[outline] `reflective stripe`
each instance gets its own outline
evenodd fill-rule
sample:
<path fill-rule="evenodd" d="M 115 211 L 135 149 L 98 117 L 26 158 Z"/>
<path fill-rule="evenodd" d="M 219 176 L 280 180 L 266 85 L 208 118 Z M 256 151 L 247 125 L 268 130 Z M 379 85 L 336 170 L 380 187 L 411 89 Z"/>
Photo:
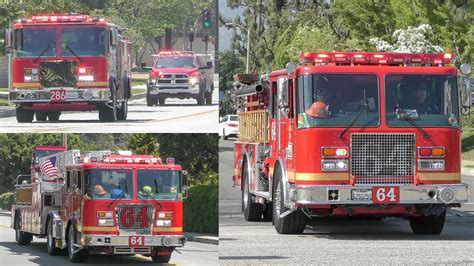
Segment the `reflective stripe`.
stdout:
<path fill-rule="evenodd" d="M 116 227 L 114 225 L 113 227 L 107 226 L 102 227 L 100 226 L 82 226 L 82 231 L 105 231 L 109 232 L 113 231 L 117 231 Z"/>
<path fill-rule="evenodd" d="M 40 83 L 13 83 L 13 87 L 18 88 L 38 88 L 40 87 Z"/>
<path fill-rule="evenodd" d="M 461 181 L 461 173 L 418 173 L 419 180 L 450 180 Z"/>
<path fill-rule="evenodd" d="M 153 230 L 153 232 L 180 232 L 182 231 L 182 227 L 154 227 Z"/>

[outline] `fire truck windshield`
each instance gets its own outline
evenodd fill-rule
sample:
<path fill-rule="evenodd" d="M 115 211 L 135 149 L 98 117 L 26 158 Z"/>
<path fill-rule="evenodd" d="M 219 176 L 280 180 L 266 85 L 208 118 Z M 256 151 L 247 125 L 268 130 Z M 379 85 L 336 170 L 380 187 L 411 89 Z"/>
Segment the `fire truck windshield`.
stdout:
<path fill-rule="evenodd" d="M 14 31 L 14 56 L 19 57 L 28 57 L 49 56 L 57 56 L 57 36 L 55 28 L 21 28 Z"/>
<path fill-rule="evenodd" d="M 193 57 L 159 57 L 156 64 L 156 68 L 169 68 L 174 67 L 191 68 L 196 68 Z"/>
<path fill-rule="evenodd" d="M 297 105 L 298 119 L 298 128 L 321 127 L 345 127 L 354 121 L 352 126 L 363 127 L 373 127 L 379 125 L 379 118 L 380 114 L 379 105 L 378 79 L 376 75 L 370 74 L 313 74 L 299 76 L 297 81 L 298 91 Z M 364 112 L 356 119 L 353 119 L 362 111 Z"/>
<path fill-rule="evenodd" d="M 105 56 L 105 29 L 100 27 L 63 27 L 60 32 L 61 36 L 60 38 L 61 46 L 61 56 L 75 56 L 74 53 L 75 53 L 79 56 Z"/>
<path fill-rule="evenodd" d="M 37 150 L 35 151 L 36 157 L 38 157 L 39 158 L 47 156 L 53 154 L 60 152 L 62 151 L 60 150 Z"/>
<path fill-rule="evenodd" d="M 142 169 L 138 169 L 137 172 L 137 198 L 146 200 L 147 199 L 176 199 L 178 195 L 181 191 L 179 183 L 180 177 L 180 171 L 168 170 Z"/>
<path fill-rule="evenodd" d="M 451 75 L 434 75 L 396 74 L 386 75 L 385 81 L 386 93 L 386 118 L 388 126 L 401 127 L 411 126 L 407 121 L 406 116 L 420 126 L 437 127 L 459 127 L 458 92 L 456 85 L 456 77 Z M 398 110 L 403 110 L 403 115 Z"/>
<path fill-rule="evenodd" d="M 132 198 L 133 193 L 132 170 L 128 169 L 85 169 L 86 193 L 90 199 L 115 199 L 119 198 L 130 199 Z"/>

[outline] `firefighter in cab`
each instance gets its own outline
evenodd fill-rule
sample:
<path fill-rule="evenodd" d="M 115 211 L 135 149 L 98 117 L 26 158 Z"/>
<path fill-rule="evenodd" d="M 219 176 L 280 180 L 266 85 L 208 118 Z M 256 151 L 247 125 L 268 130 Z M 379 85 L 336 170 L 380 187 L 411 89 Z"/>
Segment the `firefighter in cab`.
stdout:
<path fill-rule="evenodd" d="M 305 110 L 306 114 L 313 117 L 324 118 L 329 116 L 329 106 L 327 103 L 327 90 L 324 88 L 321 89 L 316 91 L 316 94 L 314 98 L 316 100 L 310 107 L 310 108 Z"/>

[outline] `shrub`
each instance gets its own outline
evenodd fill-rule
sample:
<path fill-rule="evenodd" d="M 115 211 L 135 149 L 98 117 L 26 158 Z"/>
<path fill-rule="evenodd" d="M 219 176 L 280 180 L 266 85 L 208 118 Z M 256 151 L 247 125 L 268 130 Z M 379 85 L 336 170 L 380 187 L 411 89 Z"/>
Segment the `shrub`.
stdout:
<path fill-rule="evenodd" d="M 188 188 L 188 198 L 184 200 L 184 231 L 188 232 L 205 233 L 209 233 L 218 234 L 218 186 L 214 185 L 199 185 Z"/>
<path fill-rule="evenodd" d="M 0 208 L 4 210 L 10 210 L 13 203 L 14 203 L 15 199 L 15 193 L 13 192 L 7 192 L 1 195 L 0 196 Z"/>

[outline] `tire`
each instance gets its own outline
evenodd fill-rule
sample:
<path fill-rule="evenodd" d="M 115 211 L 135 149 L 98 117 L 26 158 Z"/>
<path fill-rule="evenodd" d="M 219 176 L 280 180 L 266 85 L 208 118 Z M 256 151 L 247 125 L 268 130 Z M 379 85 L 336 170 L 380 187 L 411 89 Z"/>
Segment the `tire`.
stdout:
<path fill-rule="evenodd" d="M 170 255 L 158 256 L 151 256 L 153 263 L 168 263 L 170 261 L 171 255 L 170 253 Z"/>
<path fill-rule="evenodd" d="M 122 107 L 118 109 L 117 114 L 117 120 L 120 120 L 125 121 L 127 119 L 128 113 L 128 100 L 124 100 L 122 103 Z"/>
<path fill-rule="evenodd" d="M 256 203 L 252 202 L 252 196 L 250 192 L 249 178 L 249 174 L 247 170 L 247 166 L 245 162 L 243 169 L 243 173 L 242 178 L 243 182 L 242 191 L 242 210 L 244 214 L 244 217 L 246 221 L 261 221 L 262 219 L 263 209 L 263 205 L 259 203 Z"/>
<path fill-rule="evenodd" d="M 47 228 L 47 244 L 48 254 L 49 254 L 53 256 L 60 254 L 62 250 L 61 249 L 56 247 L 55 244 L 55 238 L 53 238 L 53 221 L 52 219 L 48 219 Z"/>
<path fill-rule="evenodd" d="M 228 136 L 226 136 L 225 131 L 225 129 L 223 129 L 222 136 L 223 136 L 223 140 L 227 140 L 228 138 Z"/>
<path fill-rule="evenodd" d="M 281 170 L 276 166 L 274 175 L 273 198 L 273 220 L 276 231 L 280 234 L 299 234 L 303 233 L 306 227 L 307 219 L 305 215 L 301 210 L 297 210 L 293 212 L 282 218 L 280 218 L 280 215 L 288 210 L 284 205 L 284 194 L 282 190 L 282 177 Z"/>
<path fill-rule="evenodd" d="M 83 249 L 78 251 L 76 251 L 77 247 L 73 246 L 78 243 L 77 242 L 77 233 L 74 224 L 71 224 L 68 231 L 68 236 L 67 241 L 68 239 L 68 245 L 67 247 L 69 260 L 73 263 L 84 262 L 87 260 L 87 251 Z"/>
<path fill-rule="evenodd" d="M 17 212 L 16 216 L 15 235 L 15 239 L 18 245 L 28 245 L 32 241 L 33 235 L 29 233 L 21 231 L 20 229 L 21 227 L 21 217 L 19 214 L 19 212 Z"/>
<path fill-rule="evenodd" d="M 58 110 L 58 112 L 49 112 L 47 113 L 49 121 L 55 122 L 59 121 L 60 115 L 61 114 Z"/>
<path fill-rule="evenodd" d="M 263 213 L 263 221 L 266 222 L 271 222 L 273 218 L 273 206 L 272 202 L 267 202 L 265 205 L 265 207 Z"/>
<path fill-rule="evenodd" d="M 416 217 L 410 219 L 410 225 L 412 230 L 414 234 L 431 235 L 439 235 L 442 231 L 445 223 L 446 213 L 445 209 L 441 214 L 437 215 L 424 216 Z"/>
<path fill-rule="evenodd" d="M 34 115 L 34 111 L 30 110 L 26 110 L 23 106 L 18 106 L 16 109 L 16 116 L 17 122 L 22 123 L 30 123 L 33 121 Z"/>
<path fill-rule="evenodd" d="M 205 104 L 207 105 L 211 105 L 212 103 L 212 92 L 206 92 L 205 95 Z"/>
<path fill-rule="evenodd" d="M 164 106 L 165 104 L 166 98 L 162 97 L 158 97 L 157 102 L 158 100 L 158 104 L 161 106 Z"/>
<path fill-rule="evenodd" d="M 36 121 L 46 121 L 47 119 L 47 113 L 43 111 L 36 111 L 35 113 Z"/>
<path fill-rule="evenodd" d="M 158 101 L 156 97 L 153 97 L 149 95 L 146 96 L 147 106 L 149 106 L 150 107 L 156 105 Z"/>
<path fill-rule="evenodd" d="M 99 120 L 102 122 L 114 122 L 116 119 L 116 112 L 115 108 L 113 109 L 112 109 L 105 105 L 103 105 L 98 109 L 99 115 Z"/>

